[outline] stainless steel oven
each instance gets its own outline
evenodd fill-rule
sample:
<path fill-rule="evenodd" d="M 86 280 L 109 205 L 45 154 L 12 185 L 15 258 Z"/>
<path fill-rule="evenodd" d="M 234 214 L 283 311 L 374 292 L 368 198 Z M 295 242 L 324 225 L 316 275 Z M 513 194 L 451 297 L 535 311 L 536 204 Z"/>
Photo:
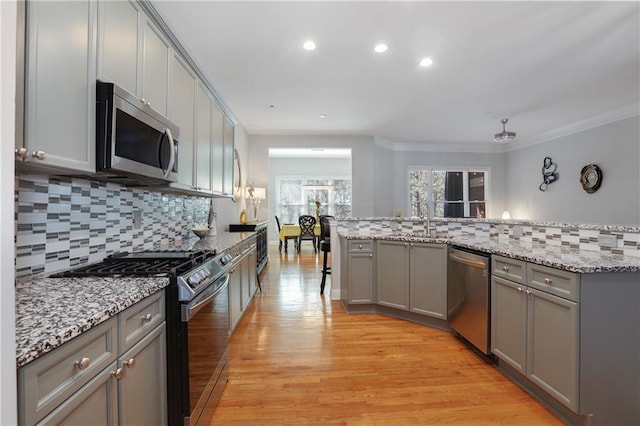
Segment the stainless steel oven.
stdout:
<path fill-rule="evenodd" d="M 212 413 L 228 379 L 229 304 L 228 293 L 229 274 L 224 274 L 189 302 L 183 303 L 181 307 L 182 322 L 180 333 L 180 344 L 182 361 L 187 367 L 187 373 L 182 376 L 184 395 L 184 425 L 209 424 Z"/>

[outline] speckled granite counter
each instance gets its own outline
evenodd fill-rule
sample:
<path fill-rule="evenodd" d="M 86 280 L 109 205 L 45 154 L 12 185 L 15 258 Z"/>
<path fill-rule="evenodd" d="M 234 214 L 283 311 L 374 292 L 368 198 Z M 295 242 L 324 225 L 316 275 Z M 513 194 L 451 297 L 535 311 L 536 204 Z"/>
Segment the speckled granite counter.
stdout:
<path fill-rule="evenodd" d="M 372 239 L 434 243 L 444 243 L 464 247 L 471 249 L 512 258 L 577 273 L 636 272 L 640 271 L 640 257 L 625 256 L 608 252 L 579 250 L 560 245 L 543 244 L 532 242 L 515 241 L 507 238 L 494 237 L 460 236 L 449 237 L 444 235 L 429 237 L 420 236 L 420 234 L 407 234 L 385 235 L 377 233 L 357 232 L 340 232 L 339 235 L 347 239 Z"/>
<path fill-rule="evenodd" d="M 16 344 L 17 368 L 32 361 L 140 301 L 165 287 L 169 284 L 169 278 L 92 278 L 41 278 L 21 283 L 16 286 Z"/>
<path fill-rule="evenodd" d="M 73 278 L 60 278 L 34 277 L 16 284 L 16 356 L 17 368 L 25 365 L 93 327 L 105 321 L 145 298 L 169 285 L 169 278 L 147 277 L 108 278 L 101 277 Z M 231 249 L 256 233 L 223 233 L 203 239 L 193 238 L 180 243 L 161 246 L 162 250 L 211 250 L 216 249 L 218 253 Z"/>

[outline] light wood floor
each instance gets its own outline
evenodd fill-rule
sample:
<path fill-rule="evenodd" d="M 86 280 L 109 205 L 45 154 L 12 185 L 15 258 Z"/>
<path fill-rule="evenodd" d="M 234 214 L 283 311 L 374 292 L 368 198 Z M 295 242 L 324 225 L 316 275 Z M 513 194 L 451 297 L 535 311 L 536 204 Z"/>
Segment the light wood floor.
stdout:
<path fill-rule="evenodd" d="M 321 255 L 315 255 L 312 248 L 303 245 L 302 254 L 279 254 L 276 247 L 270 247 L 270 262 L 261 276 L 263 292 L 258 292 L 232 337 L 230 348 L 230 379 L 213 417 L 212 425 L 244 424 L 249 425 L 280 424 L 383 425 L 431 424 L 476 425 L 563 425 L 552 413 L 448 333 L 440 330 L 376 314 L 346 314 L 340 302 L 329 300 L 329 294 L 319 295 Z"/>

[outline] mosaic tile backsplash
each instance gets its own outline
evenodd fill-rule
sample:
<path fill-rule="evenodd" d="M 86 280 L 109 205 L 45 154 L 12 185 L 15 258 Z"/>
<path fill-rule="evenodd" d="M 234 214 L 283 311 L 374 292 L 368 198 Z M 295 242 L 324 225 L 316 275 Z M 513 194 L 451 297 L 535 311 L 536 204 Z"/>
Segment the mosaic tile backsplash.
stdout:
<path fill-rule="evenodd" d="M 617 226 L 549 223 L 537 223 L 528 221 L 512 220 L 450 219 L 431 219 L 431 231 L 439 235 L 448 235 L 452 236 L 471 235 L 482 237 L 489 237 L 550 245 L 565 246 L 577 250 L 610 252 L 627 256 L 640 257 L 640 228 Z M 356 218 L 338 220 L 338 232 L 350 232 L 355 231 L 388 235 L 396 233 L 421 233 L 426 232 L 426 221 L 418 218 Z"/>
<path fill-rule="evenodd" d="M 88 262 L 96 262 L 115 252 L 159 249 L 166 244 L 178 243 L 192 237 L 190 233 L 193 224 L 206 222 L 210 203 L 208 198 L 160 193 L 112 184 L 72 178 L 53 178 L 42 175 L 24 175 L 15 177 L 15 212 L 16 278 L 64 270 Z M 140 229 L 134 229 L 134 212 L 140 212 L 141 224 Z"/>

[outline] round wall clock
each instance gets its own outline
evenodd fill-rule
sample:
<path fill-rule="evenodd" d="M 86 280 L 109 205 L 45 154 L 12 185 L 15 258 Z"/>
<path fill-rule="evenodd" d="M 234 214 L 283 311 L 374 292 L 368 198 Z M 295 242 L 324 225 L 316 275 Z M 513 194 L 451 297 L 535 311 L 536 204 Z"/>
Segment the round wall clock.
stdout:
<path fill-rule="evenodd" d="M 583 167 L 580 174 L 580 181 L 583 188 L 587 193 L 592 193 L 596 192 L 599 188 L 601 184 L 603 176 L 601 170 L 596 164 L 590 164 Z"/>

